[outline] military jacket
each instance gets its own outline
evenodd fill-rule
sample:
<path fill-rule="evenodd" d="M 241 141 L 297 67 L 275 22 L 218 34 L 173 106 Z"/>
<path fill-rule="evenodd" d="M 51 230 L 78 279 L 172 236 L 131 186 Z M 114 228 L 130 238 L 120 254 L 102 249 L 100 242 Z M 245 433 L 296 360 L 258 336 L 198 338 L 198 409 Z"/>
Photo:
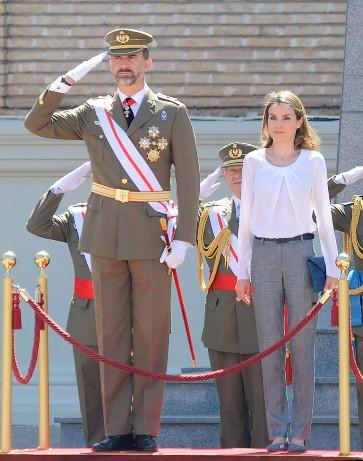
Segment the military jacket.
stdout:
<path fill-rule="evenodd" d="M 60 214 L 55 214 L 58 207 L 63 197 L 63 194 L 54 194 L 49 190 L 39 201 L 32 212 L 26 224 L 27 230 L 33 234 L 43 238 L 67 243 L 72 260 L 74 271 L 74 275 L 82 279 L 91 279 L 91 273 L 86 260 L 78 248 L 79 238 L 76 228 L 72 212 L 69 210 Z M 73 337 L 84 344 L 95 346 L 97 345 L 95 321 L 94 301 L 92 300 L 72 296 L 67 324 L 67 330 Z M 72 271 L 67 269 L 67 276 L 71 276 Z M 58 309 L 63 306 L 57 306 Z"/>
<path fill-rule="evenodd" d="M 199 191 L 199 170 L 194 133 L 185 106 L 177 100 L 154 92 L 149 89 L 134 119 L 128 128 L 119 97 L 116 92 L 112 99 L 109 114 L 126 132 L 132 142 L 138 149 L 159 182 L 163 190 L 170 190 L 171 169 L 174 165 L 177 187 L 177 200 L 179 212 L 178 226 L 174 239 L 195 243 L 195 236 Z M 110 198 L 91 193 L 89 198 L 86 216 L 80 246 L 82 251 L 98 256 L 122 259 L 155 259 L 160 257 L 164 247 L 161 237 L 160 219 L 162 215 L 143 202 L 134 202 L 122 203 Z M 120 188 L 134 191 L 138 190 L 117 159 L 106 138 L 100 125 L 91 100 L 73 109 L 64 111 L 56 111 L 64 95 L 46 90 L 36 102 L 26 117 L 25 126 L 34 134 L 49 138 L 81 140 L 85 142 L 91 162 L 93 180 L 97 183 L 114 188 Z M 160 142 L 164 145 L 157 160 L 150 161 L 144 139 Z M 158 135 L 151 139 L 151 131 Z"/>
<path fill-rule="evenodd" d="M 335 229 L 348 234 L 350 233 L 351 222 L 352 218 L 353 202 L 346 202 L 348 203 L 336 204 L 331 205 L 331 209 L 333 220 L 333 224 Z M 363 246 L 363 211 L 362 209 L 360 216 L 357 227 L 357 237 L 360 245 Z M 353 262 L 352 267 L 360 271 L 363 271 L 363 260 L 358 257 L 353 250 Z M 363 337 L 363 326 L 352 327 L 354 333 L 362 337 Z"/>
<path fill-rule="evenodd" d="M 207 348 L 218 351 L 245 354 L 257 353 L 258 349 L 255 316 L 253 304 L 249 306 L 241 302 L 236 302 L 236 292 L 217 289 L 210 290 L 206 297 L 204 325 L 202 336 L 202 341 Z M 199 217 L 206 208 L 213 206 L 218 206 L 222 216 L 228 224 L 229 229 L 236 235 L 238 234 L 238 221 L 236 218 L 236 211 L 233 198 L 227 198 L 217 201 L 201 204 L 199 211 Z M 208 219 L 205 229 L 203 240 L 206 245 L 209 245 L 214 238 L 213 232 L 209 218 Z M 233 272 L 225 264 L 223 256 L 218 266 L 217 272 L 229 274 L 233 275 Z M 209 267 L 213 267 L 214 259 L 207 259 Z"/>

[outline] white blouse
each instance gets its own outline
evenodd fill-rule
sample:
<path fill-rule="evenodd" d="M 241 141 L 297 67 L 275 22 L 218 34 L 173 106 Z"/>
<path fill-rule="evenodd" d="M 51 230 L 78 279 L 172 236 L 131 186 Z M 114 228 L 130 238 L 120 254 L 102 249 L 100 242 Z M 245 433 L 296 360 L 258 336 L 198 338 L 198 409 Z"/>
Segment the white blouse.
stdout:
<path fill-rule="evenodd" d="M 322 251 L 327 269 L 327 276 L 339 277 L 340 272 L 335 265 L 335 259 L 337 255 L 337 248 L 332 220 L 327 182 L 327 174 L 325 161 L 321 153 L 305 149 L 301 150 L 297 159 L 291 164 L 287 166 L 275 166 L 266 159 L 266 149 L 262 148 L 250 153 L 244 159 L 242 175 L 241 200 L 241 210 L 239 224 L 239 254 L 245 256 L 239 259 L 238 279 L 249 279 L 252 253 L 252 244 L 254 236 L 269 238 L 285 238 L 292 237 L 306 233 L 312 233 L 318 229 Z M 315 211 L 316 224 L 312 218 Z"/>

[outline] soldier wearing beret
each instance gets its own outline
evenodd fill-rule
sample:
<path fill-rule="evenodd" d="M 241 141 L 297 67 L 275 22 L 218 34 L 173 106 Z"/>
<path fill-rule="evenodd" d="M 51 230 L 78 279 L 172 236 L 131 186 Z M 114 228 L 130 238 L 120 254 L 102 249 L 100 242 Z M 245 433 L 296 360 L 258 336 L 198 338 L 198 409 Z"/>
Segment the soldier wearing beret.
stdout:
<path fill-rule="evenodd" d="M 84 140 L 91 162 L 93 182 L 80 243 L 80 250 L 91 254 L 96 313 L 97 336 L 101 353 L 111 359 L 149 371 L 161 373 L 166 372 L 170 321 L 170 290 L 171 282 L 167 266 L 175 268 L 183 262 L 187 248 L 194 245 L 199 191 L 199 171 L 194 133 L 185 106 L 177 100 L 159 93 L 155 94 L 146 84 L 145 73 L 151 69 L 152 63 L 148 47 L 153 37 L 143 31 L 121 28 L 106 33 L 108 52 L 99 54 L 59 77 L 41 94 L 26 117 L 25 126 L 34 134 L 50 138 Z M 95 451 L 120 450 L 154 451 L 158 448 L 155 439 L 159 432 L 164 387 L 163 383 L 116 370 L 101 364 L 101 384 L 106 438 L 93 446 Z M 109 66 L 118 87 L 114 95 L 91 99 L 76 108 L 65 111 L 57 110 L 66 92 L 91 69 L 101 62 L 108 54 Z M 160 217 L 168 217 L 168 230 L 173 239 L 169 255 L 161 238 Z M 170 198 L 170 170 L 174 165 L 177 187 L 178 219 L 176 209 Z"/>
<path fill-rule="evenodd" d="M 253 145 L 235 142 L 225 145 L 219 152 L 222 170 L 232 196 L 220 200 L 202 203 L 199 210 L 199 216 L 197 238 L 200 269 L 200 280 L 202 289 L 207 292 L 202 340 L 207 348 L 212 369 L 222 369 L 236 364 L 247 359 L 259 351 L 258 347 L 254 308 L 237 301 L 235 291 L 236 278 L 235 274 L 239 210 L 241 199 L 241 180 L 243 160 L 246 154 L 256 149 Z M 265 447 L 268 442 L 261 369 L 259 362 L 254 365 L 234 374 L 219 378 L 216 381 L 220 405 L 220 445 L 224 448 L 249 447 Z M 204 199 L 216 189 L 220 168 L 201 183 L 200 199 Z M 201 267 L 204 256 L 209 266 L 210 276 L 208 282 L 204 281 Z"/>

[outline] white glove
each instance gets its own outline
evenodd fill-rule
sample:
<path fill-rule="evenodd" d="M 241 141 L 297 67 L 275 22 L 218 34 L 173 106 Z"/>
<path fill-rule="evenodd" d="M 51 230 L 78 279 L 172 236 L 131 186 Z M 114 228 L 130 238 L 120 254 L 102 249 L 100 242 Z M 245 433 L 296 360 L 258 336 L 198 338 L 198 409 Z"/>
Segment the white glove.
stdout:
<path fill-rule="evenodd" d="M 80 64 L 75 67 L 67 72 L 64 76 L 60 76 L 49 86 L 49 90 L 52 91 L 65 94 L 69 91 L 72 85 L 66 83 L 63 77 L 68 77 L 75 82 L 79 81 L 81 79 L 91 70 L 104 60 L 104 58 L 108 55 L 108 51 L 105 51 L 93 57 L 80 63 Z"/>
<path fill-rule="evenodd" d="M 61 178 L 54 183 L 50 188 L 50 189 L 55 195 L 68 192 L 72 191 L 76 189 L 84 182 L 85 178 L 91 170 L 91 162 L 89 161 L 83 164 Z"/>
<path fill-rule="evenodd" d="M 76 82 L 83 78 L 87 73 L 103 61 L 106 56 L 108 55 L 108 51 L 105 51 L 89 59 L 82 62 L 78 65 L 72 69 L 68 71 L 65 75 L 71 78 Z"/>
<path fill-rule="evenodd" d="M 193 247 L 190 243 L 182 241 L 176 240 L 171 241 L 171 251 L 169 254 L 167 248 L 165 248 L 160 258 L 160 263 L 165 262 L 169 268 L 174 269 L 181 265 L 185 258 L 186 252 L 188 248 Z"/>
<path fill-rule="evenodd" d="M 359 180 L 363 178 L 363 166 L 357 166 L 347 171 L 337 174 L 333 179 L 336 184 L 340 184 L 349 185 L 354 183 Z"/>
<path fill-rule="evenodd" d="M 199 200 L 203 200 L 209 197 L 214 192 L 218 189 L 220 185 L 220 181 L 218 181 L 222 173 L 222 168 L 220 165 L 216 170 L 204 179 L 200 184 L 200 191 Z"/>

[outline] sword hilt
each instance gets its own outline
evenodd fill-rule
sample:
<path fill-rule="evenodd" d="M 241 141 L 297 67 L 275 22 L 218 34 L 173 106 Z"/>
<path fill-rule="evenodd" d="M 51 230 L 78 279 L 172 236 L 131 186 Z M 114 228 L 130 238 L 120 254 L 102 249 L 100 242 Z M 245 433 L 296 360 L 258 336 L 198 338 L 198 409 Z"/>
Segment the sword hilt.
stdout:
<path fill-rule="evenodd" d="M 169 236 L 167 232 L 167 228 L 166 219 L 164 218 L 160 218 L 160 224 L 164 235 L 165 241 L 165 243 L 168 253 L 172 252 L 171 251 L 171 246 Z"/>

